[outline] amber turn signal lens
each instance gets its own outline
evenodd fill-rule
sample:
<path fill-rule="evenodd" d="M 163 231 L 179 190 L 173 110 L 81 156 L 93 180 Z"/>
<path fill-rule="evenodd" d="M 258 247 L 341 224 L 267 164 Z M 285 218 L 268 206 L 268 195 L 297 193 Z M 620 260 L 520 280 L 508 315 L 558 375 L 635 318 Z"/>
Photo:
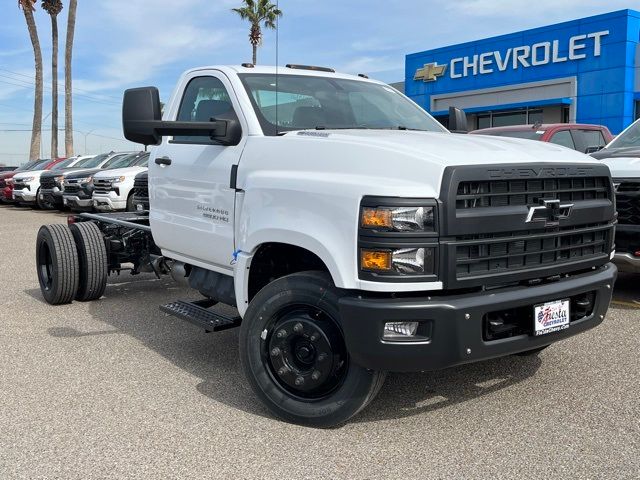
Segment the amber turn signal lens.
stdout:
<path fill-rule="evenodd" d="M 387 271 L 391 270 L 391 252 L 367 250 L 361 250 L 361 267 L 363 270 L 376 271 Z"/>
<path fill-rule="evenodd" d="M 392 211 L 388 209 L 363 208 L 362 214 L 361 225 L 364 228 L 373 228 L 378 227 L 391 228 L 393 227 L 392 216 Z"/>

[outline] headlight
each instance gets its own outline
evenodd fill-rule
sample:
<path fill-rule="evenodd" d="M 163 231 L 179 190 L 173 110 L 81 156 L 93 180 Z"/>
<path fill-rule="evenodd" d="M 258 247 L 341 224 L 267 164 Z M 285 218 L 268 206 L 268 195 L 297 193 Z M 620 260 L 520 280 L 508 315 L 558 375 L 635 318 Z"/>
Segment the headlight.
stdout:
<path fill-rule="evenodd" d="M 124 176 L 119 176 L 121 177 L 116 177 L 110 180 L 114 183 L 115 184 L 116 184 L 124 182 L 126 179 L 126 177 Z"/>
<path fill-rule="evenodd" d="M 362 228 L 375 230 L 405 232 L 435 232 L 434 215 L 434 206 L 403 206 L 401 207 L 363 207 L 361 213 L 361 219 L 360 224 Z"/>
<path fill-rule="evenodd" d="M 78 179 L 78 183 L 83 184 L 87 184 L 92 182 L 93 178 L 92 176 L 89 176 L 84 178 Z"/>
<path fill-rule="evenodd" d="M 9 185 L 13 185 L 14 181 L 13 179 L 9 178 L 10 179 L 6 179 L 6 184 Z"/>
<path fill-rule="evenodd" d="M 31 176 L 33 177 L 25 177 L 18 179 L 17 180 L 21 182 L 27 182 L 25 183 L 32 182 L 36 177 Z"/>
<path fill-rule="evenodd" d="M 420 248 L 376 249 L 362 248 L 360 252 L 360 259 L 361 269 L 365 271 L 382 273 L 399 274 L 429 275 L 434 273 L 434 248 Z"/>

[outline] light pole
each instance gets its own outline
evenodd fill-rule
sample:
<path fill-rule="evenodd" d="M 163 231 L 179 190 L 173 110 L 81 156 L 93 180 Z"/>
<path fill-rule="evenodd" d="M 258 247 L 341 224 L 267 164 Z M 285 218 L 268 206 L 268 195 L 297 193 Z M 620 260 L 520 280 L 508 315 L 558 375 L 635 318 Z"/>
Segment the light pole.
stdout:
<path fill-rule="evenodd" d="M 89 135 L 95 131 L 97 129 L 93 129 L 88 132 L 84 133 L 84 150 L 85 156 L 87 153 L 87 139 L 88 135 Z"/>

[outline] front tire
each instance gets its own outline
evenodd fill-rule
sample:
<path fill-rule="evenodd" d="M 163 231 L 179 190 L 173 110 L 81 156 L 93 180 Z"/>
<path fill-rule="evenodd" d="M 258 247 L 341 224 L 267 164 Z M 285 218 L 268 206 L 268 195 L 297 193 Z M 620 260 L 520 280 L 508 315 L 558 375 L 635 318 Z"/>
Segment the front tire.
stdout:
<path fill-rule="evenodd" d="M 327 274 L 320 272 L 301 272 L 277 279 L 262 289 L 252 300 L 241 324 L 240 339 L 240 357 L 243 369 L 253 390 L 274 415 L 294 423 L 323 428 L 339 425 L 358 413 L 376 396 L 384 381 L 385 373 L 368 370 L 352 362 L 346 349 L 340 325 L 338 302 L 340 294 Z"/>
<path fill-rule="evenodd" d="M 71 303 L 75 296 L 78 289 L 79 277 L 79 268 L 78 257 L 73 235 L 67 225 L 46 225 L 41 227 L 37 235 L 36 256 L 37 272 L 42 294 L 47 303 L 57 305 Z"/>
<path fill-rule="evenodd" d="M 71 231 L 76 242 L 79 262 L 79 286 L 75 299 L 81 301 L 89 301 L 98 299 L 103 295 L 106 288 L 108 272 L 108 264 L 106 248 L 102 234 L 97 225 L 92 222 L 81 222 L 70 226 Z"/>

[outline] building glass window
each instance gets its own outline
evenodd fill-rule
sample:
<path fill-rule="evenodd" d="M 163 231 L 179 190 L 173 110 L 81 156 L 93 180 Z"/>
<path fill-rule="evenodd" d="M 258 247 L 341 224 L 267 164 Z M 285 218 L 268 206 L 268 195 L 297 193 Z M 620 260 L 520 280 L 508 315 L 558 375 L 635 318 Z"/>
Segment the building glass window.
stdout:
<path fill-rule="evenodd" d="M 478 122 L 477 128 L 480 129 L 489 128 L 492 126 L 491 115 L 489 114 L 487 115 L 478 115 L 477 118 L 477 124 Z"/>
<path fill-rule="evenodd" d="M 529 110 L 528 111 L 528 124 L 533 125 L 540 123 L 540 124 L 543 123 L 543 110 L 541 109 L 531 109 Z"/>
<path fill-rule="evenodd" d="M 499 127 L 515 125 L 521 125 L 527 123 L 527 115 L 526 111 L 518 111 L 514 112 L 510 112 L 493 114 L 493 127 Z"/>

